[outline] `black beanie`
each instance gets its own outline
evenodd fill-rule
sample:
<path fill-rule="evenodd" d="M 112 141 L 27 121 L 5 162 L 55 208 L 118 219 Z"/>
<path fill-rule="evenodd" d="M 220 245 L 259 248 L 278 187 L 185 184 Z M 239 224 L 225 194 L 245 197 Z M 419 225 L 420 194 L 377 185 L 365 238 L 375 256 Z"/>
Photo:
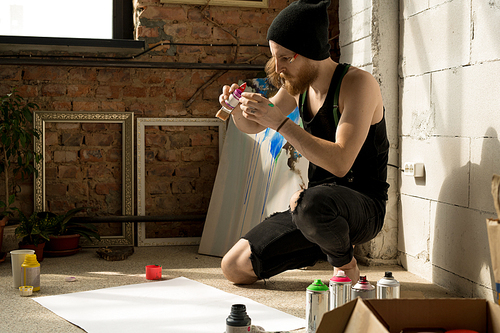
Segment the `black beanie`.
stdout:
<path fill-rule="evenodd" d="M 315 60 L 323 60 L 330 57 L 330 45 L 328 39 L 328 34 L 329 22 L 327 10 L 330 4 L 330 0 L 299 0 L 292 3 L 280 12 L 269 27 L 267 35 L 267 40 L 271 40 L 284 47 L 310 59 Z"/>

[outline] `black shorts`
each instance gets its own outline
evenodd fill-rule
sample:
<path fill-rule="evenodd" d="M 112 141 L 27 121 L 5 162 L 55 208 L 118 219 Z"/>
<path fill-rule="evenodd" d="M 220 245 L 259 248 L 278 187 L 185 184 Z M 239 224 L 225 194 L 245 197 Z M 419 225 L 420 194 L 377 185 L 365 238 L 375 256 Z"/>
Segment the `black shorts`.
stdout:
<path fill-rule="evenodd" d="M 260 279 L 268 278 L 284 271 L 314 265 L 318 260 L 325 259 L 335 267 L 340 267 L 350 262 L 353 257 L 353 245 L 362 244 L 374 238 L 382 228 L 385 215 L 385 201 L 376 200 L 346 187 L 332 184 L 318 186 L 305 190 L 301 195 L 293 212 L 289 210 L 271 215 L 247 233 L 243 238 L 249 241 L 252 253 L 250 258 L 256 275 Z"/>

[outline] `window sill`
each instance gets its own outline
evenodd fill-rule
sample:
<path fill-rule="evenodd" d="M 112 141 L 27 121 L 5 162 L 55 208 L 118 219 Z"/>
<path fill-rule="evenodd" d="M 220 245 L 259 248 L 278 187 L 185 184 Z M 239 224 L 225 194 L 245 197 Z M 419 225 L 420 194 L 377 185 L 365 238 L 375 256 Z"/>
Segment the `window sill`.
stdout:
<path fill-rule="evenodd" d="M 75 38 L 30 37 L 17 36 L 0 36 L 0 53 L 10 53 L 14 54 L 20 52 L 57 52 L 78 53 L 109 53 L 132 54 L 145 50 L 145 42 L 137 40 L 115 39 L 97 39 Z"/>

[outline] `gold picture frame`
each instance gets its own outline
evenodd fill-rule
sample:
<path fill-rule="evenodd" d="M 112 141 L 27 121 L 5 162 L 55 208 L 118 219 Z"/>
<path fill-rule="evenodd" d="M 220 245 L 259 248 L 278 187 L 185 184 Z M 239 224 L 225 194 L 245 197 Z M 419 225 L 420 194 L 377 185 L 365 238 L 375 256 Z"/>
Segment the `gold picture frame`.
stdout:
<path fill-rule="evenodd" d="M 82 122 L 93 123 L 117 123 L 122 124 L 122 212 L 123 216 L 134 216 L 134 204 L 133 200 L 134 184 L 133 180 L 134 166 L 134 161 L 133 157 L 134 149 L 134 129 L 133 125 L 134 117 L 134 112 L 77 112 L 55 111 L 36 111 L 34 115 L 34 128 L 42 134 L 39 139 L 35 138 L 34 143 L 35 152 L 44 155 L 45 153 L 45 131 L 46 123 L 57 122 L 78 123 Z M 134 245 L 134 233 L 133 222 L 122 222 L 122 235 L 101 237 L 100 241 L 95 241 L 91 243 L 84 239 L 81 240 L 81 246 L 103 246 Z M 36 211 L 46 211 L 45 182 L 45 163 L 43 160 L 34 164 L 38 174 L 35 178 L 34 183 L 34 205 Z"/>
<path fill-rule="evenodd" d="M 210 0 L 209 5 L 214 6 L 220 6 L 241 7 L 265 8 L 269 8 L 269 0 Z M 202 5 L 208 4 L 206 0 L 160 0 L 161 3 L 175 4 Z"/>
<path fill-rule="evenodd" d="M 145 193 L 145 137 L 145 126 L 217 126 L 219 135 L 219 157 L 221 156 L 226 130 L 226 124 L 222 121 L 215 118 L 136 118 L 137 121 L 136 128 L 137 164 L 137 216 L 146 216 Z M 202 237 L 154 238 L 146 238 L 146 222 L 139 222 L 137 228 L 137 238 L 138 246 L 154 246 L 177 245 L 198 245 Z"/>

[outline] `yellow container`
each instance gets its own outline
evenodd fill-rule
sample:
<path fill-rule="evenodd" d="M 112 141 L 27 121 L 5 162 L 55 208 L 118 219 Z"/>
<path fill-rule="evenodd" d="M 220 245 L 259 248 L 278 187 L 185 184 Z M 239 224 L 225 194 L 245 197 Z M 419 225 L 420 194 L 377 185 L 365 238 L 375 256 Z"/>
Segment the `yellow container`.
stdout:
<path fill-rule="evenodd" d="M 33 291 L 40 291 L 40 265 L 37 259 L 35 254 L 29 254 L 25 256 L 25 260 L 21 266 L 21 274 L 23 286 L 33 286 Z"/>

